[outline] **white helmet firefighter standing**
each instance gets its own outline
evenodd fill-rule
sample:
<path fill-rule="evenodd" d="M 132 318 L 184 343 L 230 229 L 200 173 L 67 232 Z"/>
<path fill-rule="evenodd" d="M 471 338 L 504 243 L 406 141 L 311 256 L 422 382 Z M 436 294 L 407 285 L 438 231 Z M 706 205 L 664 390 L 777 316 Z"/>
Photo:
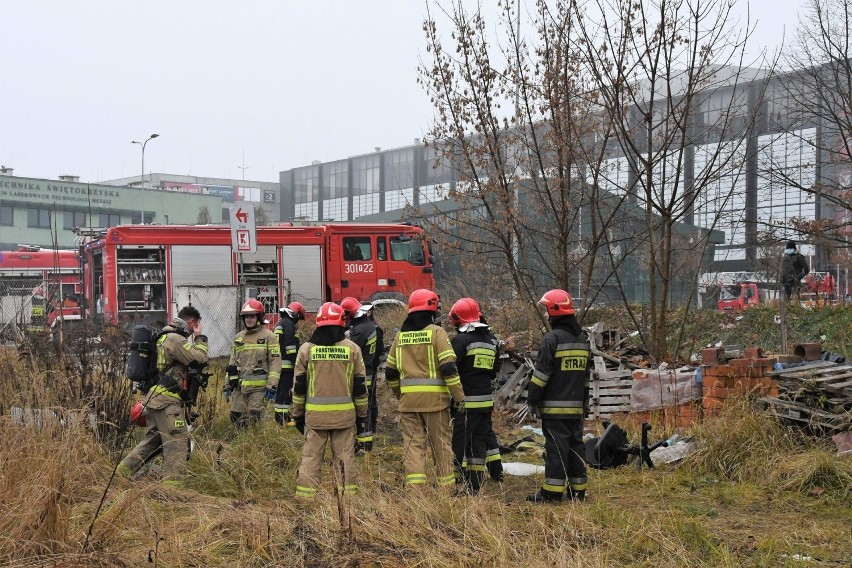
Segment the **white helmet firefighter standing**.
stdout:
<path fill-rule="evenodd" d="M 262 303 L 250 297 L 245 303 L 240 312 L 245 329 L 236 334 L 226 372 L 228 376 L 228 386 L 231 392 L 231 420 L 240 427 L 245 427 L 249 422 L 256 423 L 261 419 L 265 405 L 265 399 L 273 399 L 277 389 L 281 368 L 281 356 L 277 336 L 265 326 L 265 311 Z"/>

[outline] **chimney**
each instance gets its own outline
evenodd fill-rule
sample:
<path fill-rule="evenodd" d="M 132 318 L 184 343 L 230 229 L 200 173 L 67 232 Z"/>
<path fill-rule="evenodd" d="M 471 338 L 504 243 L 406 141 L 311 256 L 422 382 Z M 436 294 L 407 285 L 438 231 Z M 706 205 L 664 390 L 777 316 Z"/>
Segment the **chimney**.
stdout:
<path fill-rule="evenodd" d="M 11 176 L 13 176 L 14 169 L 13 168 L 4 166 L 0 166 L 0 175 Z"/>
<path fill-rule="evenodd" d="M 58 177 L 59 181 L 77 183 L 81 180 L 79 176 L 71 175 L 61 175 L 59 176 Z"/>

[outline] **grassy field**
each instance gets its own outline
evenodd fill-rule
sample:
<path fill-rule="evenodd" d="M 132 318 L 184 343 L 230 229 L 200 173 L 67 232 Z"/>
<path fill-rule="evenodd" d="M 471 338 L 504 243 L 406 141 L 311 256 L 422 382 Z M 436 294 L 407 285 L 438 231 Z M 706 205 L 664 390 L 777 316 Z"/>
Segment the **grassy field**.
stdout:
<path fill-rule="evenodd" d="M 376 452 L 358 458 L 361 494 L 341 501 L 333 495 L 333 471 L 327 467 L 320 497 L 310 504 L 292 497 L 302 440 L 294 429 L 280 430 L 269 420 L 258 429 L 234 434 L 222 414 L 198 429 L 188 476 L 177 486 L 164 486 L 150 476 L 135 481 L 115 479 L 84 550 L 85 537 L 119 452 L 109 452 L 84 428 L 24 428 L 0 421 L 0 559 L 2 566 L 555 566 L 795 566 L 802 565 L 847 566 L 852 554 L 852 457 L 836 457 L 826 443 L 808 439 L 741 403 L 690 433 L 702 442 L 701 449 L 682 463 L 639 472 L 632 466 L 590 473 L 590 500 L 580 504 L 528 505 L 523 496 L 537 489 L 541 477 L 509 477 L 501 484 L 490 482 L 479 497 L 452 497 L 431 489 L 412 494 L 402 488 L 401 446 L 392 415 L 382 424 Z M 502 442 L 516 439 L 523 434 L 503 427 L 499 430 Z M 536 452 L 504 458 L 541 463 Z"/>
<path fill-rule="evenodd" d="M 829 439 L 809 437 L 753 409 L 747 399 L 732 402 L 723 415 L 679 434 L 696 438 L 700 449 L 680 463 L 637 472 L 633 466 L 591 472 L 588 502 L 530 506 L 523 498 L 538 488 L 543 476 L 509 477 L 501 484 L 488 482 L 480 496 L 452 497 L 430 488 L 413 494 L 402 487 L 401 441 L 395 419 L 395 401 L 382 389 L 382 413 L 376 451 L 358 458 L 361 493 L 342 501 L 333 494 L 333 470 L 327 466 L 319 498 L 306 504 L 293 496 L 302 440 L 294 429 L 280 430 L 270 418 L 258 428 L 238 433 L 231 428 L 220 390 L 221 363 L 207 393 L 201 396 L 195 447 L 186 478 L 176 485 L 160 484 L 153 473 L 136 480 L 114 479 L 96 516 L 114 466 L 141 432 L 125 437 L 131 400 L 122 374 L 124 338 L 106 336 L 92 349 L 54 354 L 50 345 L 31 343 L 20 349 L 0 349 L 0 376 L 4 386 L 0 400 L 0 566 L 160 566 L 167 567 L 236 566 L 441 566 L 849 566 L 852 555 L 852 456 L 837 456 Z M 848 349 L 848 313 L 802 315 L 793 321 L 793 340 L 814 340 L 814 334 L 825 334 L 832 350 Z M 728 321 L 711 314 L 693 325 L 697 345 L 722 330 L 736 336 Z M 12 407 L 55 410 L 56 418 L 19 423 L 9 412 Z M 737 337 L 772 338 L 758 323 L 771 315 L 755 310 Z M 528 434 L 502 419 L 497 420 L 498 437 L 504 445 Z M 506 455 L 503 460 L 542 463 L 536 448 L 529 452 Z M 634 442 L 638 441 L 637 429 L 626 424 Z M 655 440 L 673 432 L 653 430 Z M 93 414 L 94 423 L 77 417 Z"/>

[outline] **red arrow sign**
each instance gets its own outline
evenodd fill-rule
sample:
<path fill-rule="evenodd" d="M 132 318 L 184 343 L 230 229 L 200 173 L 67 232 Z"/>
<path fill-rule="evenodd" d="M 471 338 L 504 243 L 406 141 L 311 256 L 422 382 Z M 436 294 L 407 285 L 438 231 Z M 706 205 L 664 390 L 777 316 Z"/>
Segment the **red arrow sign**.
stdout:
<path fill-rule="evenodd" d="M 246 223 L 247 223 L 248 219 L 248 215 L 246 211 L 245 213 L 240 206 L 235 214 L 235 216 L 239 222 Z"/>

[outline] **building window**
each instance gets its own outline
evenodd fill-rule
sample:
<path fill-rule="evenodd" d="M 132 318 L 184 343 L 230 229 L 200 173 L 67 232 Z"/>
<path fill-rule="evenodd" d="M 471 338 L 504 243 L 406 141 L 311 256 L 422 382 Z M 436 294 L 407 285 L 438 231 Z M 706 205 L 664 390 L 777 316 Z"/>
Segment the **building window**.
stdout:
<path fill-rule="evenodd" d="M 317 201 L 318 197 L 319 168 L 316 166 L 309 166 L 307 167 L 299 168 L 294 171 L 294 202 L 295 204 Z"/>
<path fill-rule="evenodd" d="M 120 215 L 116 214 L 102 213 L 99 216 L 99 227 L 112 227 L 120 225 Z"/>
<path fill-rule="evenodd" d="M 11 226 L 13 225 L 13 207 L 4 205 L 5 206 L 0 206 L 0 225 Z"/>
<path fill-rule="evenodd" d="M 384 174 L 382 178 L 382 185 L 384 190 L 396 190 L 414 187 L 414 148 L 407 148 L 405 149 L 390 151 L 385 154 Z"/>
<path fill-rule="evenodd" d="M 356 196 L 379 192 L 379 186 L 380 156 L 376 154 L 352 159 L 353 168 L 353 181 L 352 194 Z"/>
<path fill-rule="evenodd" d="M 64 214 L 64 229 L 72 229 L 76 227 L 82 227 L 86 225 L 86 216 L 85 212 L 67 211 Z"/>
<path fill-rule="evenodd" d="M 49 209 L 28 209 L 28 227 L 35 228 L 50 228 L 50 219 L 51 217 Z"/>
<path fill-rule="evenodd" d="M 323 179 L 322 183 L 323 189 L 323 198 L 328 199 L 332 199 L 344 197 L 348 195 L 348 161 L 339 161 L 327 164 L 323 168 Z"/>
<path fill-rule="evenodd" d="M 348 237 L 343 239 L 344 251 L 344 261 L 368 261 L 372 259 L 369 237 Z"/>

